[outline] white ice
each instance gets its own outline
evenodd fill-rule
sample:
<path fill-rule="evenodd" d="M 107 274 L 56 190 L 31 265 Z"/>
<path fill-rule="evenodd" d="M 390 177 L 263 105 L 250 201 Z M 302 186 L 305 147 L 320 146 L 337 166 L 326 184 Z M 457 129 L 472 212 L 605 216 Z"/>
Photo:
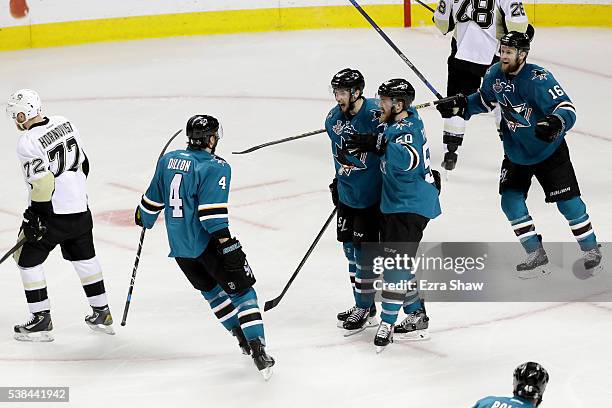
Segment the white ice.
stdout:
<path fill-rule="evenodd" d="M 140 230 L 132 224 L 133 211 L 152 174 L 157 157 L 166 140 L 196 112 L 219 116 L 226 131 L 218 152 L 232 163 L 231 228 L 243 243 L 258 280 L 256 287 L 261 303 L 278 294 L 332 209 L 327 187 L 333 173 L 328 137 L 321 135 L 236 157 L 230 151 L 320 128 L 334 102 L 328 90 L 329 78 L 347 65 L 361 69 L 366 78 L 366 95 L 373 96 L 379 83 L 393 77 L 407 77 L 417 88 L 417 103 L 435 98 L 373 30 L 363 29 L 179 38 L 10 52 L 0 55 L 0 96 L 25 86 L 41 93 L 46 114 L 63 114 L 80 128 L 91 163 L 89 182 L 90 207 L 95 215 L 95 238 L 118 335 L 111 337 L 91 332 L 82 321 L 89 309 L 74 271 L 57 249 L 45 264 L 56 340 L 49 344 L 24 344 L 12 340 L 12 326 L 28 317 L 21 281 L 12 259 L 0 265 L 0 386 L 70 386 L 71 407 L 139 406 L 145 407 L 395 406 L 466 407 L 487 394 L 510 395 L 514 366 L 531 359 L 542 363 L 552 375 L 543 407 L 602 407 L 610 405 L 609 375 L 612 364 L 612 305 L 604 303 L 429 303 L 432 339 L 428 342 L 395 345 L 376 356 L 372 331 L 346 339 L 335 326 L 335 314 L 351 305 L 352 299 L 342 251 L 330 227 L 279 307 L 264 315 L 269 352 L 278 360 L 273 378 L 265 384 L 248 358 L 241 355 L 233 339 L 220 326 L 199 293 L 192 288 L 168 254 L 166 234 L 161 222 L 146 237 L 127 327 L 119 326 Z M 600 241 L 612 240 L 612 219 L 609 215 L 612 142 L 609 126 L 609 96 L 612 90 L 612 31 L 601 29 L 539 29 L 529 59 L 550 69 L 575 101 L 579 121 L 567 139 L 588 210 Z M 429 224 L 424 237 L 428 241 L 514 241 L 514 236 L 500 208 L 497 183 L 502 151 L 491 116 L 481 115 L 471 121 L 457 167 L 443 187 L 443 215 Z M 6 199 L 0 205 L 0 245 L 3 253 L 14 243 L 26 195 L 15 151 L 18 134 L 10 120 L 0 121 L 2 192 Z M 446 62 L 450 40 L 429 29 L 390 29 L 388 33 L 441 94 L 445 94 Z M 549 241 L 573 241 L 568 227 L 554 206 L 544 204 L 541 188 L 534 182 L 528 204 L 540 233 Z M 442 122 L 435 110 L 423 110 L 435 168 L 442 159 Z M 171 146 L 182 147 L 184 138 Z"/>

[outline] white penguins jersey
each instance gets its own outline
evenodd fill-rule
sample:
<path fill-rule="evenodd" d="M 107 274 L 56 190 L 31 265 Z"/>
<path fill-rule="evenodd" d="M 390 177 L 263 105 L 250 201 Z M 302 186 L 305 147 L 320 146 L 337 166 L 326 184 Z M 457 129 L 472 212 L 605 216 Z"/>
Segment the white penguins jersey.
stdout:
<path fill-rule="evenodd" d="M 488 65 L 492 63 L 493 58 L 498 52 L 498 40 L 506 33 L 510 31 L 526 32 L 528 24 L 528 19 L 525 12 L 522 0 L 439 0 L 438 6 L 434 14 L 434 22 L 440 31 L 445 34 L 454 29 L 453 37 L 456 41 L 457 47 L 455 58 L 479 64 Z"/>
<path fill-rule="evenodd" d="M 34 201 L 51 201 L 54 214 L 68 214 L 84 212 L 88 210 L 86 187 L 86 179 L 89 164 L 86 157 L 80 135 L 76 127 L 63 116 L 50 116 L 44 118 L 43 122 L 34 125 L 20 137 L 17 148 L 17 153 L 22 165 L 22 169 L 25 180 L 29 187 L 29 205 Z"/>

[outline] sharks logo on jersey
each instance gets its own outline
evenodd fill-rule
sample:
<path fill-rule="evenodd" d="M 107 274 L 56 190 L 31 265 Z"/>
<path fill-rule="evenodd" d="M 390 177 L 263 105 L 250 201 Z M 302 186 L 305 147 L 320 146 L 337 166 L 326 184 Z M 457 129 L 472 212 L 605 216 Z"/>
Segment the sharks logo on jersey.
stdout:
<path fill-rule="evenodd" d="M 548 74 L 549 74 L 546 70 L 542 69 L 536 69 L 532 70 L 532 72 L 533 75 L 532 80 L 539 79 L 537 80 L 544 81 L 548 79 Z"/>
<path fill-rule="evenodd" d="M 514 106 L 512 103 L 504 93 L 503 97 L 503 101 L 498 101 L 501 108 L 502 114 L 507 123 L 509 129 L 515 132 L 518 127 L 531 127 L 531 124 L 529 120 L 533 109 L 528 107 L 526 103 L 521 103 Z"/>
<path fill-rule="evenodd" d="M 345 138 L 341 136 L 340 141 L 340 145 L 336 143 L 335 148 L 333 155 L 335 159 L 341 166 L 338 170 L 338 175 L 350 175 L 351 171 L 356 170 L 362 170 L 367 169 L 366 161 L 367 157 L 367 153 L 354 154 L 349 150 L 345 148 Z"/>

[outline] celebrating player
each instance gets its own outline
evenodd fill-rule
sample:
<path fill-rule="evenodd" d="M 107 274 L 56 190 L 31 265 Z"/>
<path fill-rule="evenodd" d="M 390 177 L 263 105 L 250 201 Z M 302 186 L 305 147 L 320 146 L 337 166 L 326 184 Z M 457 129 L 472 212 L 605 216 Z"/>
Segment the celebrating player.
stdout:
<path fill-rule="evenodd" d="M 435 25 L 444 35 L 453 30 L 453 37 L 451 41 L 451 53 L 448 60 L 447 96 L 452 96 L 460 93 L 466 95 L 476 92 L 488 67 L 499 59 L 496 55 L 498 48 L 498 39 L 508 31 L 514 31 L 525 32 L 528 28 L 528 20 L 521 0 L 497 0 L 482 2 L 466 0 L 460 2 L 448 0 L 440 0 L 433 17 Z M 455 116 L 444 120 L 443 142 L 446 151 L 442 165 L 446 170 L 453 170 L 457 161 L 457 149 L 462 143 L 465 130 L 465 119 Z M 499 129 L 499 110 L 495 110 Z"/>
<path fill-rule="evenodd" d="M 602 268 L 601 261 L 602 257 L 585 205 L 581 198 L 578 184 L 570 158 L 565 136 L 577 120 L 575 109 L 569 97 L 550 72 L 539 66 L 525 62 L 530 48 L 530 39 L 525 33 L 511 32 L 501 38 L 501 60 L 489 69 L 478 92 L 466 97 L 462 95 L 454 101 L 438 105 L 438 109 L 445 118 L 457 116 L 467 120 L 473 115 L 491 110 L 495 102 L 500 105 L 503 117 L 502 126 L 503 144 L 505 155 L 502 165 L 500 181 L 501 206 L 528 255 L 525 261 L 516 266 L 520 278 L 533 278 L 550 273 L 547 256 L 526 205 L 526 198 L 534 175 L 546 193 L 546 202 L 555 203 L 568 222 L 572 232 L 584 254 L 584 265 L 586 270 L 597 274 Z"/>
<path fill-rule="evenodd" d="M 101 267 L 95 252 L 92 233 L 93 223 L 87 200 L 86 179 L 89 172 L 89 164 L 79 132 L 72 122 L 62 116 L 42 117 L 41 99 L 35 91 L 23 88 L 10 96 L 6 112 L 15 122 L 18 129 L 23 132 L 19 140 L 17 150 L 26 182 L 29 186 L 29 206 L 26 210 L 20 232 L 20 238 L 24 237 L 28 240 L 14 256 L 22 279 L 28 304 L 32 317 L 25 323 L 14 327 L 14 338 L 21 341 L 52 341 L 52 324 L 43 263 L 59 243 L 64 259 L 70 261 L 79 276 L 93 313 L 85 317 L 85 321 L 91 329 L 114 335 Z"/>
<path fill-rule="evenodd" d="M 540 364 L 533 362 L 527 362 L 517 367 L 514 372 L 513 387 L 513 397 L 502 397 L 490 396 L 479 400 L 473 408 L 485 408 L 510 407 L 537 408 L 541 403 L 543 398 L 543 394 L 549 380 L 549 376 L 546 370 Z"/>
<path fill-rule="evenodd" d="M 401 251 L 414 259 L 425 228 L 429 221 L 441 214 L 439 199 L 439 174 L 430 168 L 430 157 L 423 123 L 416 110 L 410 107 L 415 97 L 415 91 L 412 85 L 404 79 L 392 79 L 383 83 L 378 89 L 382 114 L 380 118 L 382 133 L 365 135 L 353 135 L 347 142 L 347 147 L 362 152 L 372 152 L 380 157 L 380 166 L 382 173 L 382 198 L 380 207 L 383 215 L 383 240 L 386 254 Z M 384 271 L 383 281 L 381 321 L 374 340 L 378 352 L 382 351 L 393 339 L 393 332 L 402 334 L 403 338 L 414 340 L 426 339 L 429 320 L 416 288 L 408 290 L 407 285 L 397 285 L 399 283 L 413 281 L 414 276 L 409 269 L 394 268 Z M 399 326 L 395 327 L 399 311 L 402 306 L 407 316 Z M 385 285 L 390 282 L 396 285 Z"/>
<path fill-rule="evenodd" d="M 244 253 L 240 242 L 230 234 L 228 216 L 228 198 L 230 189 L 231 169 L 227 162 L 213 153 L 223 134 L 221 126 L 216 118 L 206 115 L 195 115 L 188 120 L 186 127 L 188 146 L 186 150 L 178 150 L 167 153 L 158 162 L 155 174 L 135 213 L 136 225 L 152 228 L 159 214 L 163 210 L 168 237 L 171 250 L 169 256 L 173 257 L 194 288 L 200 291 L 223 326 L 236 337 L 244 354 L 251 354 L 256 366 L 267 381 L 272 374 L 271 368 L 276 361 L 265 352 L 264 327 L 254 288 L 255 278 Z"/>
<path fill-rule="evenodd" d="M 348 260 L 350 277 L 356 305 L 337 315 L 338 325 L 351 333 L 359 332 L 369 326 L 375 326 L 374 284 L 375 276 L 372 269 L 372 259 L 366 259 L 361 250 L 362 242 L 379 242 L 380 224 L 381 173 L 379 168 L 380 160 L 377 155 L 365 152 L 354 155 L 346 147 L 346 142 L 351 135 L 362 133 L 374 133 L 379 123 L 378 118 L 379 113 L 376 100 L 363 98 L 365 79 L 359 71 L 347 68 L 340 71 L 332 78 L 331 85 L 337 104 L 329 113 L 325 122 L 325 128 L 331 140 L 331 146 L 335 169 L 335 176 L 330 186 L 333 203 L 338 207 L 337 226 L 337 240 L 343 243 L 344 254 Z"/>

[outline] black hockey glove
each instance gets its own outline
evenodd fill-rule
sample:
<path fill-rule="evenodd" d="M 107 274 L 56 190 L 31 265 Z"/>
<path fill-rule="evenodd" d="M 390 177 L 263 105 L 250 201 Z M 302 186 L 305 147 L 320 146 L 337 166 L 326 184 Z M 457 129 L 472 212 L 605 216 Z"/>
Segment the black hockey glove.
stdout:
<path fill-rule="evenodd" d="M 457 94 L 455 99 L 445 102 L 437 104 L 436 108 L 440 113 L 443 118 L 450 118 L 454 116 L 458 116 L 463 117 L 465 110 L 467 106 L 467 97 L 462 94 Z"/>
<path fill-rule="evenodd" d="M 28 208 L 24 213 L 24 218 L 22 223 L 21 228 L 28 242 L 35 242 L 40 240 L 46 232 L 46 228 L 43 224 L 40 215 Z"/>
<path fill-rule="evenodd" d="M 142 222 L 142 218 L 140 208 L 138 205 L 135 210 L 134 221 L 136 225 L 144 228 L 144 226 Z"/>
<path fill-rule="evenodd" d="M 246 255 L 242 249 L 240 242 L 235 238 L 231 238 L 218 245 L 217 251 L 222 260 L 224 271 L 230 276 L 243 276 L 247 271 L 252 274 L 250 268 L 246 259 Z"/>
<path fill-rule="evenodd" d="M 562 120 L 556 115 L 548 115 L 537 122 L 535 130 L 535 136 L 540 139 L 546 142 L 550 143 L 557 139 L 562 132 L 564 127 Z"/>
<path fill-rule="evenodd" d="M 380 156 L 384 155 L 387 145 L 387 141 L 383 133 L 377 134 L 356 134 L 351 136 L 345 143 L 348 149 L 352 151 L 353 149 L 358 152 L 362 153 L 367 152 L 372 152 Z"/>
<path fill-rule="evenodd" d="M 441 177 L 439 171 L 432 169 L 432 173 L 434 180 L 434 184 L 436 188 L 438 191 L 438 195 L 440 195 L 441 191 L 442 184 Z"/>
<path fill-rule="evenodd" d="M 334 206 L 338 207 L 339 198 L 337 184 L 337 178 L 334 178 L 332 182 L 329 186 L 329 188 Z"/>

